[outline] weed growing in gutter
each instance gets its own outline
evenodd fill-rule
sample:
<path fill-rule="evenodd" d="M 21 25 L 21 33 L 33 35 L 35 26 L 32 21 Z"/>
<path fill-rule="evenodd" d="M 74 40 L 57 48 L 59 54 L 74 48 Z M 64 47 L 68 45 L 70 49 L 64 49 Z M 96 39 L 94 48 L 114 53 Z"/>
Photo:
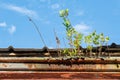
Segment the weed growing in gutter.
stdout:
<path fill-rule="evenodd" d="M 62 53 L 69 56 L 78 56 L 78 55 L 82 50 L 80 48 L 82 42 L 84 41 L 87 46 L 86 52 L 89 53 L 89 57 L 92 57 L 93 51 L 92 53 L 93 45 L 97 47 L 99 47 L 99 52 L 97 53 L 99 54 L 95 53 L 96 54 L 98 55 L 98 58 L 102 52 L 102 47 L 105 43 L 107 46 L 108 40 L 109 42 L 109 37 L 107 36 L 106 38 L 103 33 L 97 34 L 96 31 L 94 31 L 86 36 L 85 36 L 81 33 L 80 33 L 77 31 L 75 29 L 72 25 L 68 17 L 69 13 L 69 10 L 67 9 L 63 10 L 60 10 L 59 13 L 60 16 L 63 20 L 63 25 L 65 26 L 66 32 L 66 38 L 68 41 L 68 43 L 71 49 L 66 49 L 68 48 L 64 49 L 64 51 Z"/>

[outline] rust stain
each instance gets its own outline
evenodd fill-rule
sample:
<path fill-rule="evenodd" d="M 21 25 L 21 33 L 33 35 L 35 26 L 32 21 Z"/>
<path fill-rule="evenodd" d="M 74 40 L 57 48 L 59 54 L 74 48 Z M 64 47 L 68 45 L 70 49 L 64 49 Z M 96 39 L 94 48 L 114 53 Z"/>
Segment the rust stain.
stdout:
<path fill-rule="evenodd" d="M 24 64 L 30 69 L 32 69 L 34 65 L 35 64 Z"/>
<path fill-rule="evenodd" d="M 21 80 L 26 79 L 31 79 L 29 80 L 34 79 L 32 80 L 39 79 L 44 79 L 45 80 L 46 79 L 51 80 L 55 79 L 56 80 L 58 79 L 63 80 L 65 79 L 72 80 L 70 79 L 74 80 L 72 79 L 76 80 L 77 78 L 77 80 L 84 79 L 91 79 L 89 80 L 96 79 L 98 80 L 103 79 L 101 80 L 105 79 L 103 80 L 109 79 L 114 80 L 112 79 L 119 80 L 120 78 L 120 73 L 101 73 L 95 72 L 91 73 L 87 72 L 78 72 L 80 73 L 74 72 L 66 72 L 68 73 L 64 72 L 39 72 L 41 73 L 37 72 L 32 72 L 34 73 L 30 72 L 32 73 L 26 72 L 21 72 L 23 73 L 15 72 L 0 72 L 0 79 L 23 79 Z"/>
<path fill-rule="evenodd" d="M 3 63 L 2 65 L 3 67 L 7 67 L 7 64 Z"/>
<path fill-rule="evenodd" d="M 66 74 L 61 74 L 61 77 L 64 78 L 72 78 L 72 76 L 73 74 L 68 73 Z"/>

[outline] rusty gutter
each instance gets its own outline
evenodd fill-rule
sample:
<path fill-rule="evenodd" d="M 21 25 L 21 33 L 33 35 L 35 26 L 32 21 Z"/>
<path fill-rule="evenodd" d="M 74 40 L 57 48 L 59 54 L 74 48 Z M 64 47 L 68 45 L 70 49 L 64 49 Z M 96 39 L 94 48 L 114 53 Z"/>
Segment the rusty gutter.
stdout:
<path fill-rule="evenodd" d="M 0 68 L 0 71 L 27 71 L 25 72 L 30 71 L 41 72 L 39 71 L 46 72 L 50 72 L 48 71 L 53 72 L 59 72 L 57 71 L 62 72 L 67 72 L 65 71 L 70 72 L 120 72 L 120 69 L 115 70 L 117 69 L 32 69 L 20 68 L 21 69 L 16 68 L 12 69 L 14 68 Z"/>
<path fill-rule="evenodd" d="M 86 60 L 88 59 L 84 60 L 81 59 L 77 60 L 72 59 L 74 60 L 69 60 L 55 59 L 47 59 L 33 58 L 15 58 L 17 59 L 13 58 L 0 58 L 0 63 L 33 63 L 46 64 L 120 64 L 120 60 L 115 59 L 111 60 L 107 60 L 95 59 L 96 60 L 92 59 L 94 60 L 88 60 L 90 59 Z"/>

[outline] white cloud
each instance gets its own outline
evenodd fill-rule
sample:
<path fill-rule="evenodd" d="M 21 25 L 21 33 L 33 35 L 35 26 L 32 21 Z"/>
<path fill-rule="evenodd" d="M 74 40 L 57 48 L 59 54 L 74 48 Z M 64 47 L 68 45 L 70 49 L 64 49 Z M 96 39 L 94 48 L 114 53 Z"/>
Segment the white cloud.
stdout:
<path fill-rule="evenodd" d="M 6 27 L 7 26 L 6 22 L 1 22 L 0 25 L 0 27 Z"/>
<path fill-rule="evenodd" d="M 52 10 L 53 9 L 57 9 L 60 8 L 60 5 L 58 3 L 51 5 Z"/>
<path fill-rule="evenodd" d="M 88 34 L 90 29 L 90 26 L 87 25 L 83 23 L 81 23 L 74 26 L 74 28 L 77 29 L 75 30 L 84 34 Z"/>
<path fill-rule="evenodd" d="M 13 34 L 16 30 L 16 26 L 12 25 L 8 30 L 10 34 Z"/>
<path fill-rule="evenodd" d="M 26 15 L 33 17 L 36 17 L 34 18 L 38 17 L 38 15 L 35 11 L 27 9 L 27 8 L 17 6 L 11 5 L 4 5 L 7 9 L 15 11 L 20 13 Z"/>

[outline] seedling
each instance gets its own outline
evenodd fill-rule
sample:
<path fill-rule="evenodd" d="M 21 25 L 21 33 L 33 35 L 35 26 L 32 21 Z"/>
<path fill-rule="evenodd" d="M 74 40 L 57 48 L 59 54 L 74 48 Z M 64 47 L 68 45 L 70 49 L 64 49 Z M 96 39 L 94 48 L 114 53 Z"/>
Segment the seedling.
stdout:
<path fill-rule="evenodd" d="M 102 47 L 106 42 L 106 46 L 109 40 L 109 39 L 108 35 L 106 38 L 103 33 L 99 34 L 96 33 L 96 31 L 93 31 L 93 32 L 84 37 L 85 42 L 87 45 L 87 49 L 90 53 L 90 57 L 91 57 L 93 45 L 95 45 L 97 48 L 99 46 L 98 52 L 99 50 L 98 54 L 98 58 L 102 52 Z M 97 52 L 96 51 L 96 53 L 97 53 Z"/>
<path fill-rule="evenodd" d="M 82 34 L 77 32 L 71 24 L 71 23 L 68 17 L 69 13 L 68 15 L 69 10 L 67 9 L 63 10 L 62 10 L 59 12 L 60 16 L 61 18 L 62 16 L 63 22 L 64 27 L 65 25 L 67 39 L 69 42 L 68 43 L 72 49 L 72 50 L 67 53 L 71 56 L 73 56 L 77 55 L 78 52 L 79 54 L 79 47 L 82 41 L 83 34 L 82 36 Z M 67 50 L 63 51 L 66 52 L 66 51 Z M 74 48 L 74 49 L 73 50 L 73 48 Z"/>
<path fill-rule="evenodd" d="M 106 38 L 102 32 L 100 35 L 99 33 L 100 38 L 99 36 L 99 47 L 100 45 L 99 52 L 99 57 L 102 52 L 102 46 L 106 44 L 106 46 L 109 40 L 109 39 L 108 35 Z M 107 48 L 108 48 L 108 47 L 107 46 Z"/>
<path fill-rule="evenodd" d="M 90 56 L 89 56 L 90 58 L 92 54 L 93 42 L 95 40 L 93 40 L 96 32 L 92 32 L 94 33 L 88 34 L 88 35 L 84 37 L 84 40 L 87 45 L 87 51 L 85 52 L 89 52 Z"/>
<path fill-rule="evenodd" d="M 60 13 L 60 16 L 63 20 L 63 25 L 65 26 L 66 32 L 66 36 L 68 37 L 66 37 L 68 41 L 68 43 L 70 47 L 70 49 L 64 49 L 63 53 L 70 56 L 74 56 L 78 55 L 79 52 L 80 54 L 80 46 L 82 42 L 83 38 L 83 34 L 76 31 L 72 25 L 68 17 L 69 13 L 69 10 L 67 9 L 63 10 L 60 10 L 59 15 Z M 93 46 L 94 46 L 98 47 L 99 45 L 99 49 L 98 56 L 102 53 L 102 47 L 105 43 L 107 46 L 108 40 L 109 42 L 109 37 L 105 37 L 103 33 L 99 34 L 96 33 L 96 31 L 93 31 L 93 32 L 89 34 L 86 36 L 84 36 L 84 42 L 86 43 L 87 47 L 86 53 L 87 52 L 88 52 L 91 54 L 88 56 L 92 57 L 93 51 L 92 53 Z"/>

